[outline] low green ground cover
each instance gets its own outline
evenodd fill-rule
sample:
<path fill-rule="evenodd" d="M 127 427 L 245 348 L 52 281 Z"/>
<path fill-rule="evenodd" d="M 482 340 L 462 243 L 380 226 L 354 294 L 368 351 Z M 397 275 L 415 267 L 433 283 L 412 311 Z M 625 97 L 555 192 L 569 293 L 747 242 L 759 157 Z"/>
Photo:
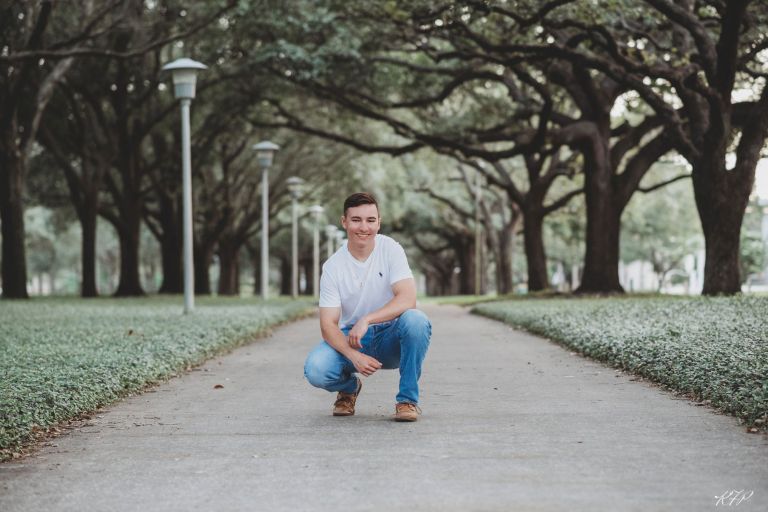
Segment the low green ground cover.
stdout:
<path fill-rule="evenodd" d="M 0 304 L 0 460 L 8 458 L 37 432 L 102 406 L 153 383 L 172 376 L 217 354 L 249 341 L 267 332 L 270 327 L 305 314 L 313 306 L 309 301 L 226 299 L 200 299 L 193 315 L 182 315 L 182 301 L 179 297 L 135 299 L 40 299 L 28 301 L 5 301 Z"/>
<path fill-rule="evenodd" d="M 768 297 L 751 296 L 704 298 L 650 297 L 519 300 L 481 304 L 474 307 L 473 312 L 497 319 L 556 341 L 586 355 L 638 374 L 712 405 L 741 419 L 748 425 L 766 428 L 768 421 Z"/>
<path fill-rule="evenodd" d="M 482 302 L 488 301 L 490 299 L 484 296 L 464 295 L 457 295 L 453 296 L 422 296 L 417 298 L 417 304 L 427 304 L 450 305 L 470 306 Z M 491 299 L 495 298 L 494 295 Z"/>

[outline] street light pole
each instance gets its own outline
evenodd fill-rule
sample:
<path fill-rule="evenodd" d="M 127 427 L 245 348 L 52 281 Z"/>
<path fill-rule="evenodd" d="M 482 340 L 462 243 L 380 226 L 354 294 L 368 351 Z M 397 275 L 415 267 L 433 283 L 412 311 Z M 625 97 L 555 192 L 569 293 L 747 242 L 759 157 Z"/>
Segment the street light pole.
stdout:
<path fill-rule="evenodd" d="M 314 219 L 313 230 L 313 289 L 312 287 L 313 297 L 319 297 L 319 260 L 320 256 L 319 254 L 320 250 L 319 243 L 319 224 L 321 216 L 325 209 L 319 205 L 314 205 L 308 208 Z"/>
<path fill-rule="evenodd" d="M 269 187 L 268 172 L 273 160 L 274 154 L 279 148 L 279 146 L 269 141 L 262 141 L 252 147 L 257 153 L 257 162 L 262 171 L 262 225 L 261 248 L 261 296 L 264 301 L 268 298 L 269 250 L 268 246 L 269 228 L 268 202 L 269 192 Z"/>
<path fill-rule="evenodd" d="M 187 315 L 194 309 L 193 232 L 191 173 L 190 123 L 190 99 L 181 99 L 182 137 L 183 189 L 183 242 L 184 264 L 184 284 L 185 304 L 184 311 Z"/>
<path fill-rule="evenodd" d="M 191 101 L 195 96 L 195 89 L 198 70 L 208 69 L 202 63 L 186 58 L 181 58 L 163 66 L 162 70 L 171 72 L 174 85 L 174 92 L 175 98 L 180 100 L 181 112 L 182 152 L 183 226 L 184 291 L 184 313 L 189 315 L 194 309 L 193 227 L 192 208 L 190 122 L 190 113 Z"/>
<path fill-rule="evenodd" d="M 295 176 L 291 176 L 286 181 L 292 202 L 292 254 L 291 277 L 291 294 L 294 299 L 298 297 L 298 209 L 297 204 L 298 198 L 301 192 L 301 187 L 305 180 Z"/>
<path fill-rule="evenodd" d="M 481 178 L 480 172 L 476 174 L 475 191 L 475 270 L 475 294 L 476 296 L 480 295 L 481 265 L 481 240 L 480 217 Z"/>

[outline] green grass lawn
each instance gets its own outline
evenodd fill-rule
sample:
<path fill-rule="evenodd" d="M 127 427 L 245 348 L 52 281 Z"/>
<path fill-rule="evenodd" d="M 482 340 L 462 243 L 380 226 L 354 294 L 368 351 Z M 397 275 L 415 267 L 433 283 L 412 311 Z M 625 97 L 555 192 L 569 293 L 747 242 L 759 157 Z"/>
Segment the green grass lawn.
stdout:
<path fill-rule="evenodd" d="M 497 319 L 553 340 L 586 355 L 641 375 L 654 381 L 708 403 L 743 420 L 749 426 L 757 426 L 765 429 L 768 423 L 768 296 L 742 296 L 726 298 L 649 296 L 645 297 L 519 300 L 479 304 L 473 308 L 473 312 Z"/>
<path fill-rule="evenodd" d="M 428 304 L 451 305 L 469 306 L 486 302 L 508 299 L 512 298 L 512 296 L 483 295 L 454 295 L 450 296 L 424 296 L 418 298 L 418 302 Z"/>
<path fill-rule="evenodd" d="M 264 335 L 273 326 L 298 317 L 311 310 L 313 304 L 305 299 L 296 301 L 277 299 L 264 302 L 256 299 L 212 298 L 198 299 L 196 309 L 192 315 L 182 315 L 183 301 L 182 297 L 154 297 L 137 299 L 35 299 L 28 301 L 4 301 L 0 303 L 0 460 L 8 459 L 40 431 L 98 408 L 151 384 L 170 377 L 215 355 Z"/>

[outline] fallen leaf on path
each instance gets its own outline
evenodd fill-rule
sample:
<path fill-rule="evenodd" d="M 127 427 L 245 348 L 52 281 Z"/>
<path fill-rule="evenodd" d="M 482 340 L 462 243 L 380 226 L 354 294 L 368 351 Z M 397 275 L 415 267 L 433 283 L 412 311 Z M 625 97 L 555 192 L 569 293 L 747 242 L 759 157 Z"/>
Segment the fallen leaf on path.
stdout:
<path fill-rule="evenodd" d="M 216 384 L 215 386 L 214 384 L 214 389 L 220 389 L 224 388 L 224 386 L 220 384 Z"/>

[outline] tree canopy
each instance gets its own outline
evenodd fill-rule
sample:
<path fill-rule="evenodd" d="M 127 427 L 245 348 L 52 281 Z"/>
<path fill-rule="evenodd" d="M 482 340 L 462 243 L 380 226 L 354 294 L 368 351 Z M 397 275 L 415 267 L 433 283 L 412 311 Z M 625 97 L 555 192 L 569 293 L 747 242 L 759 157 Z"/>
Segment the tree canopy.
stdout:
<path fill-rule="evenodd" d="M 758 163 L 768 138 L 768 4 L 754 0 L 614 0 L 603 2 L 500 0 L 444 2 L 434 0 L 353 2 L 326 0 L 181 2 L 174 0 L 85 2 L 81 11 L 68 9 L 63 1 L 3 4 L 0 14 L 0 204 L 3 297 L 26 297 L 28 262 L 36 273 L 44 269 L 45 235 L 25 227 L 24 208 L 40 203 L 53 207 L 53 196 L 70 204 L 81 229 L 82 295 L 97 295 L 97 223 L 102 218 L 114 228 L 120 247 L 117 295 L 141 295 L 142 230 L 148 229 L 160 247 L 163 293 L 181 291 L 181 199 L 177 156 L 181 146 L 176 106 L 160 66 L 182 54 L 207 63 L 193 107 L 196 284 L 199 294 L 212 292 L 208 270 L 215 261 L 219 269 L 218 293 L 238 293 L 243 260 L 258 269 L 259 183 L 250 146 L 261 139 L 274 139 L 284 147 L 270 181 L 270 232 L 278 242 L 287 226 L 285 179 L 295 174 L 312 183 L 302 198 L 331 209 L 355 188 L 375 189 L 392 203 L 391 227 L 411 247 L 432 291 L 472 293 L 482 288 L 511 293 L 517 278 L 531 291 L 551 289 L 553 275 L 579 282 L 578 292 L 622 292 L 619 263 L 630 254 L 652 260 L 661 278 L 684 254 L 698 249 L 674 235 L 644 227 L 658 213 L 666 185 L 692 186 L 705 258 L 703 293 L 737 293 L 746 267 L 756 269 L 755 243 L 740 234 Z M 639 198 L 654 197 L 643 214 L 624 214 Z M 630 248 L 636 239 L 654 239 L 655 253 Z M 676 172 L 654 172 L 678 157 L 688 163 Z M 35 257 L 26 254 L 25 233 L 34 238 Z M 354 168 L 373 166 L 387 178 L 382 179 Z M 41 183 L 56 183 L 56 195 L 39 191 Z M 272 255 L 287 265 L 288 254 L 280 247 Z M 526 275 L 515 278 L 514 269 L 524 260 Z M 741 262 L 742 242 L 750 245 Z"/>

